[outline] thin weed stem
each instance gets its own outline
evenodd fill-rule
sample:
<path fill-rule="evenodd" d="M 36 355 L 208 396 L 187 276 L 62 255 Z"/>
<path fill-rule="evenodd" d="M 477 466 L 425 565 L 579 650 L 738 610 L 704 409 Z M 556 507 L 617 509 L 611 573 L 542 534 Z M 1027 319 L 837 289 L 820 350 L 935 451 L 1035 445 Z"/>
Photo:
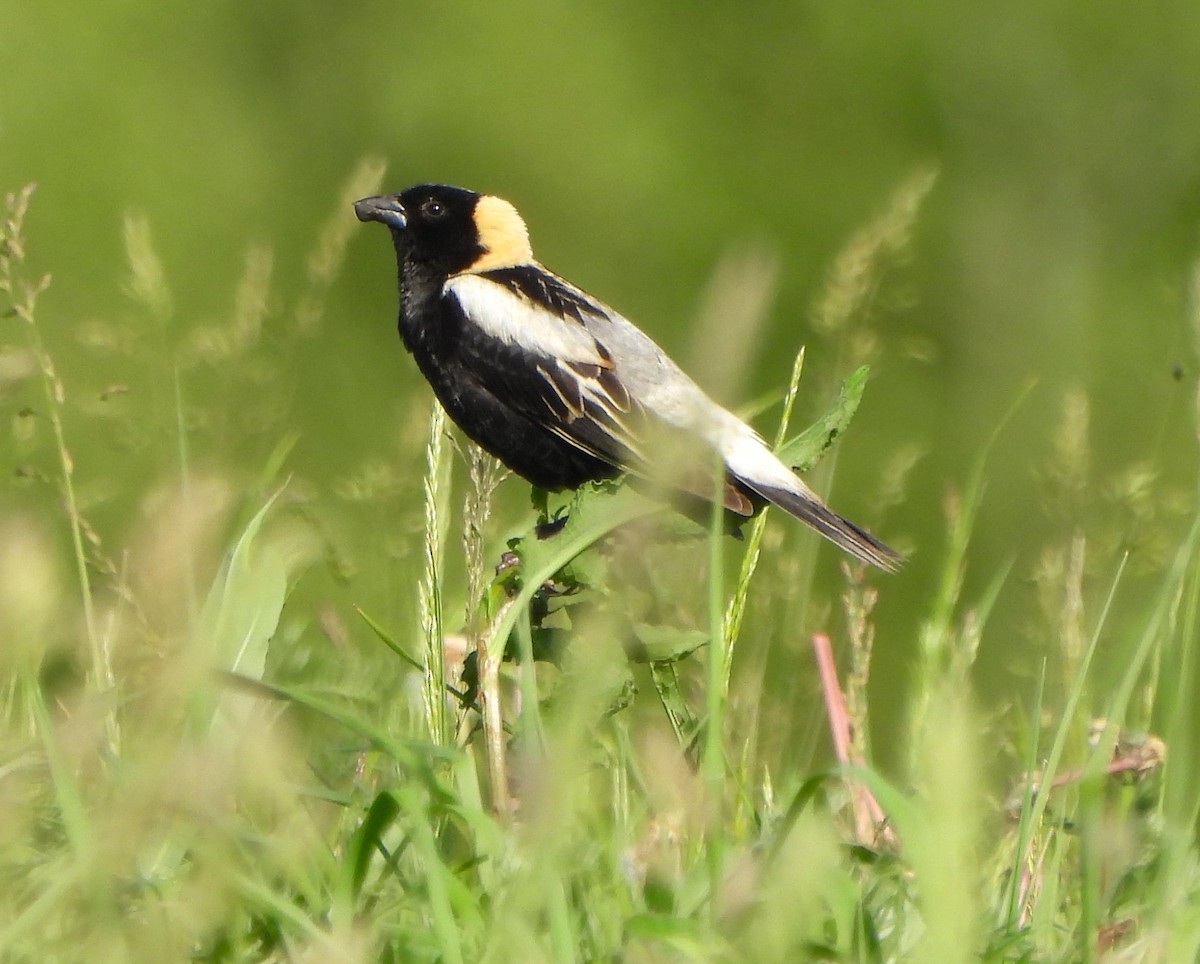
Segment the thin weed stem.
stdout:
<path fill-rule="evenodd" d="M 714 495 L 709 536 L 709 619 L 710 643 L 708 647 L 705 738 L 702 757 L 702 766 L 707 792 L 709 831 L 707 851 L 710 890 L 709 913 L 715 914 L 723 871 L 725 814 L 724 800 L 726 777 L 724 745 L 724 723 L 728 666 L 731 654 L 726 635 L 724 583 L 723 576 L 724 553 L 723 506 L 722 490 L 725 483 L 723 472 L 716 472 L 717 490 Z"/>
<path fill-rule="evenodd" d="M 478 633 L 474 641 L 478 668 L 485 749 L 488 767 L 493 809 L 498 815 L 507 816 L 511 814 L 511 807 L 500 687 L 499 670 L 506 636 L 501 631 L 505 624 L 505 617 L 515 604 L 515 600 L 507 600 L 501 605 L 490 626 Z M 519 611 L 516 618 L 525 618 Z"/>
<path fill-rule="evenodd" d="M 424 570 L 419 588 L 419 608 L 424 645 L 423 700 L 428 731 L 433 742 L 440 746 L 448 743 L 449 733 L 446 705 L 445 641 L 442 614 L 442 587 L 441 576 L 443 560 L 442 539 L 449 463 L 445 449 L 445 414 L 439 403 L 433 401 L 426 451 L 424 547 Z"/>
<path fill-rule="evenodd" d="M 726 613 L 726 624 L 728 656 L 722 681 L 723 692 L 727 693 L 729 687 L 733 652 L 740 636 L 749 596 L 749 587 L 757 568 L 761 553 L 761 546 L 769 508 L 765 508 L 752 523 L 735 590 Z M 805 354 L 803 346 L 795 356 L 775 438 L 775 448 L 779 448 L 786 439 L 803 369 Z"/>
<path fill-rule="evenodd" d="M 486 587 L 485 530 L 495 489 L 507 473 L 499 462 L 473 443 L 468 443 L 464 453 L 468 465 L 469 485 L 463 512 L 463 544 L 467 575 L 466 623 L 469 638 L 474 642 L 480 685 L 485 745 L 492 787 L 493 806 L 499 814 L 510 812 L 502 697 L 499 673 L 507 638 L 494 633 L 496 624 L 485 627 L 481 617 Z M 532 674 L 532 658 L 524 668 Z"/>
<path fill-rule="evenodd" d="M 103 644 L 98 630 L 85 545 L 85 525 L 79 507 L 74 484 L 74 461 L 67 446 L 63 418 L 66 391 L 49 352 L 46 348 L 36 321 L 36 307 L 39 296 L 48 288 L 51 278 L 48 273 L 32 283 L 25 280 L 20 271 L 25 259 L 24 222 L 36 185 L 30 183 L 18 192 L 5 194 L 3 222 L 0 226 L 0 290 L 8 299 L 12 312 L 25 327 L 31 351 L 36 359 L 41 376 L 46 402 L 46 414 L 52 429 L 59 466 L 59 482 L 69 524 L 75 568 L 80 590 L 80 599 L 91 659 L 90 676 L 97 690 L 109 689 L 115 685 L 109 653 Z M 110 749 L 115 749 L 119 741 L 115 714 L 110 712 L 107 725 Z"/>

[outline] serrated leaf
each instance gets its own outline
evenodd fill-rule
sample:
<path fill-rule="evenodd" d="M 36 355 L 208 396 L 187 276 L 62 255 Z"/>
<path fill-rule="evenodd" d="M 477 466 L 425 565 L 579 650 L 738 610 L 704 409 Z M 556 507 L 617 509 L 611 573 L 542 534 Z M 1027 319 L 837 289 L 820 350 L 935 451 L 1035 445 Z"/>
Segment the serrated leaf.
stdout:
<path fill-rule="evenodd" d="M 780 446 L 776 454 L 784 463 L 799 472 L 805 472 L 811 469 L 846 429 L 857 410 L 867 381 L 869 370 L 868 366 L 862 366 L 847 377 L 831 410 L 806 429 Z"/>

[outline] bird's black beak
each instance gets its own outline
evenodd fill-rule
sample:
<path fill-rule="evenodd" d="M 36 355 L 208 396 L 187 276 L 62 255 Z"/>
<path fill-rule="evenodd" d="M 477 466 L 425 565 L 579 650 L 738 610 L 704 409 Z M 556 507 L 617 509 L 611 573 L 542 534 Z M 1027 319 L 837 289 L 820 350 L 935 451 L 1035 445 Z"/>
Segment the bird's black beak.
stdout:
<path fill-rule="evenodd" d="M 398 197 L 393 195 L 384 195 L 365 198 L 354 202 L 355 214 L 361 222 L 378 221 L 395 230 L 403 230 L 407 225 L 407 214 Z"/>

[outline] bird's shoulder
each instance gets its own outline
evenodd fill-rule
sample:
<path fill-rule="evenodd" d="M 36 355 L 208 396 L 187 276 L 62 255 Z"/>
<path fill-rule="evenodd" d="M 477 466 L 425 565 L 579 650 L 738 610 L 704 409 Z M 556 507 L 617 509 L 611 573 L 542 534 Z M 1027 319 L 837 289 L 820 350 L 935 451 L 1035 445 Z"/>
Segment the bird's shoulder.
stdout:
<path fill-rule="evenodd" d="M 549 312 L 563 320 L 584 324 L 590 319 L 609 319 L 613 313 L 607 306 L 538 263 L 532 262 L 490 269 L 477 275 L 482 279 L 498 286 L 535 308 Z"/>
<path fill-rule="evenodd" d="M 606 307 L 536 263 L 531 263 L 453 275 L 445 281 L 443 292 L 467 321 L 492 338 L 535 355 L 565 361 L 611 366 L 609 356 L 587 324 L 609 316 Z"/>

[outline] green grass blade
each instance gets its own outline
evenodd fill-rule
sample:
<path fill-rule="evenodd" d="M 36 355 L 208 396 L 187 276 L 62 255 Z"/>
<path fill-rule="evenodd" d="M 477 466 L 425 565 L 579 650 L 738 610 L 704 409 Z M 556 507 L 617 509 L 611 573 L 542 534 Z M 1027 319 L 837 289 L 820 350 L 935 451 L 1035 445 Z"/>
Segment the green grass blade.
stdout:
<path fill-rule="evenodd" d="M 418 852 L 423 860 L 429 899 L 429 913 L 442 953 L 442 959 L 450 964 L 462 964 L 464 957 L 451 899 L 447 877 L 451 876 L 438 851 L 435 834 L 427 813 L 415 789 L 409 786 L 399 788 L 397 796 L 401 808 L 405 814 Z"/>
<path fill-rule="evenodd" d="M 408 665 L 419 672 L 425 673 L 425 665 L 410 654 L 401 646 L 393 638 L 379 623 L 370 616 L 360 606 L 353 606 L 355 610 L 380 641 L 392 652 Z"/>
<path fill-rule="evenodd" d="M 342 862 L 343 869 L 341 885 L 343 902 L 347 908 L 351 907 L 361 893 L 372 858 L 383 849 L 383 837 L 399 815 L 401 808 L 392 792 L 384 791 L 377 795 L 352 837 Z"/>

